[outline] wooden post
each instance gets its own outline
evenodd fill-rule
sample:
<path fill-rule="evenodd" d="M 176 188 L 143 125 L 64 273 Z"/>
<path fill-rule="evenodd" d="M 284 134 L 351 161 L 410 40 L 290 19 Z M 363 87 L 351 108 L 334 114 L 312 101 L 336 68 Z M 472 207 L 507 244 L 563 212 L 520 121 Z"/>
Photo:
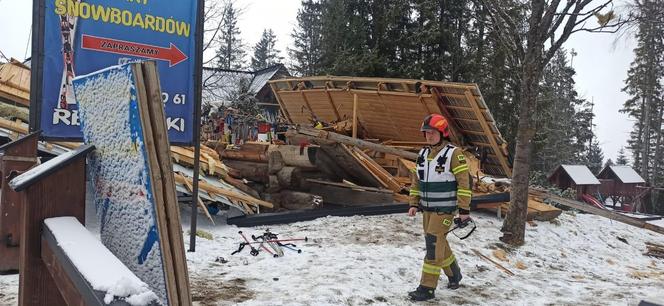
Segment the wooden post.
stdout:
<path fill-rule="evenodd" d="M 61 216 L 75 216 L 83 225 L 85 221 L 86 178 L 85 163 L 87 154 L 93 150 L 95 146 L 85 145 L 70 153 L 63 154 L 16 177 L 9 182 L 9 187 L 19 193 L 23 207 L 21 222 L 19 294 L 19 305 L 67 305 L 42 258 L 42 226 L 44 219 Z"/>
<path fill-rule="evenodd" d="M 12 190 L 8 185 L 10 176 L 14 176 L 23 172 L 33 166 L 37 163 L 37 149 L 38 133 L 33 133 L 15 141 L 6 144 L 0 147 L 0 149 L 3 153 L 0 157 L 0 174 L 2 182 L 2 187 L 0 197 L 0 271 L 19 270 L 19 243 L 21 235 L 20 222 L 22 206 L 20 194 Z"/>
<path fill-rule="evenodd" d="M 357 138 L 357 129 L 358 131 L 357 122 L 357 113 L 358 101 L 358 97 L 356 93 L 354 94 L 353 95 L 353 123 L 352 138 Z"/>

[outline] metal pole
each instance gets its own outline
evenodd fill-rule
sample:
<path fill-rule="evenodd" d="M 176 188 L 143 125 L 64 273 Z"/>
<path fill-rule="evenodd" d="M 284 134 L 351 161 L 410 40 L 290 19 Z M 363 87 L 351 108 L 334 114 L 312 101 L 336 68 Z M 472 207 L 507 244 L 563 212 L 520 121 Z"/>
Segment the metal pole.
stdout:
<path fill-rule="evenodd" d="M 197 224 L 197 204 L 199 187 L 200 151 L 200 123 L 201 111 L 202 89 L 202 59 L 204 16 L 204 0 L 197 0 L 197 9 L 196 30 L 195 37 L 196 41 L 195 56 L 194 55 L 195 63 L 194 84 L 195 90 L 194 131 L 194 168 L 191 207 L 190 245 L 189 252 L 195 252 Z"/>
<path fill-rule="evenodd" d="M 41 129 L 40 120 L 41 122 L 43 73 L 44 41 L 45 4 L 45 0 L 33 0 L 32 32 L 31 55 L 31 75 L 30 86 L 31 90 L 30 99 L 29 126 L 29 131 L 34 132 Z"/>

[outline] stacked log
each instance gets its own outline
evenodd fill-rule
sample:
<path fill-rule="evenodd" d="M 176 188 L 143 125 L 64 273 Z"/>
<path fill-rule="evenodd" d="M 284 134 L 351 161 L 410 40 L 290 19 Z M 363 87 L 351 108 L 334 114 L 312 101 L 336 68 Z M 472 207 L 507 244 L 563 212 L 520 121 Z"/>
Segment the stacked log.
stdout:
<path fill-rule="evenodd" d="M 225 165 L 229 168 L 228 173 L 230 177 L 249 180 L 264 186 L 265 198 L 269 198 L 274 202 L 277 209 L 313 209 L 322 206 L 322 200 L 320 196 L 309 193 L 310 185 L 307 179 L 323 179 L 328 178 L 317 166 L 317 160 L 319 148 L 315 146 L 275 145 L 264 143 L 247 143 L 235 148 L 224 148 L 218 151 Z"/>

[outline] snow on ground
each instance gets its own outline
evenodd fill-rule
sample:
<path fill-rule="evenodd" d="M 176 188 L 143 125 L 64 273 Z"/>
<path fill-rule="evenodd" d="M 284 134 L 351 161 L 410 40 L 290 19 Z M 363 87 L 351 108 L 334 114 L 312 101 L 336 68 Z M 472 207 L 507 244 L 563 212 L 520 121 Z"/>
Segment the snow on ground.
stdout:
<path fill-rule="evenodd" d="M 306 236 L 315 240 L 300 245 L 303 254 L 291 252 L 280 258 L 273 258 L 264 253 L 254 258 L 246 248 L 240 254 L 230 255 L 237 248 L 241 238 L 237 231 L 259 235 L 266 227 L 239 229 L 233 226 L 200 226 L 214 236 L 213 240 L 198 239 L 196 253 L 188 253 L 194 300 L 202 305 L 411 305 L 405 294 L 417 286 L 425 243 L 421 231 L 421 216 L 410 218 L 404 214 L 383 216 L 330 217 L 287 225 L 269 226 L 270 230 L 284 238 Z M 664 260 L 643 256 L 645 241 L 663 243 L 664 236 L 592 215 L 563 213 L 555 222 L 539 222 L 527 227 L 527 245 L 514 249 L 504 246 L 498 240 L 501 221 L 490 215 L 476 214 L 478 229 L 470 238 L 462 241 L 455 237 L 449 238 L 459 260 L 464 277 L 461 289 L 454 291 L 444 289 L 445 280 L 441 280 L 436 300 L 427 304 L 537 305 L 551 304 L 616 305 L 637 304 L 642 298 L 664 303 L 664 293 L 660 289 L 664 284 Z M 473 253 L 472 248 L 500 263 L 516 275 L 510 276 Z M 498 260 L 499 255 L 504 249 L 507 261 Z M 228 263 L 214 262 L 221 255 Z"/>
<path fill-rule="evenodd" d="M 405 299 L 407 292 L 415 288 L 419 280 L 424 244 L 421 228 L 421 216 L 410 218 L 403 214 L 381 216 L 329 217 L 311 221 L 265 227 L 241 228 L 225 225 L 222 217 L 216 217 L 217 226 L 212 226 L 203 216 L 199 216 L 199 228 L 212 234 L 213 240 L 198 238 L 195 253 L 187 253 L 193 298 L 196 305 L 418 305 Z M 527 226 L 527 244 L 518 248 L 506 247 L 498 241 L 501 221 L 491 214 L 474 213 L 478 228 L 471 237 L 462 241 L 451 235 L 450 242 L 459 260 L 464 277 L 461 288 L 455 291 L 444 289 L 446 280 L 441 280 L 435 300 L 420 305 L 472 304 L 491 305 L 635 305 L 643 299 L 664 304 L 664 260 L 643 256 L 646 241 L 664 244 L 664 236 L 597 216 L 565 212 L 553 222 L 539 222 Z M 286 250 L 285 257 L 274 258 L 263 252 L 255 257 L 249 254 L 249 247 L 235 255 L 230 255 L 242 241 L 239 230 L 248 235 L 260 235 L 267 227 L 281 238 L 307 236 L 311 241 L 297 244 L 304 252 L 300 254 Z M 0 276 L 0 304 L 15 304 L 18 278 L 14 276 Z M 475 255 L 471 249 L 476 249 L 513 272 L 515 276 L 509 276 L 491 263 Z M 188 222 L 190 217 L 184 209 L 182 219 Z M 184 223 L 183 230 L 187 233 L 190 225 Z M 217 262 L 218 257 L 223 257 L 225 263 Z M 499 259 L 504 252 L 506 261 Z"/>

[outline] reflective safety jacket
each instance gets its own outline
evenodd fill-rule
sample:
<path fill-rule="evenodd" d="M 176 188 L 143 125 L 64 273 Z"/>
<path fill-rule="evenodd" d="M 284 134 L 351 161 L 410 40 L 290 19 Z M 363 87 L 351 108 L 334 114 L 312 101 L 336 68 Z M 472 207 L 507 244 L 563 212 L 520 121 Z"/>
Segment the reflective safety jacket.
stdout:
<path fill-rule="evenodd" d="M 450 144 L 445 144 L 435 147 L 425 147 L 421 150 L 414 170 L 416 175 L 412 185 L 410 193 L 411 197 L 410 206 L 419 206 L 422 210 L 449 213 L 453 213 L 459 208 L 466 211 L 470 210 L 470 202 L 472 194 L 470 183 L 470 177 L 468 165 L 462 150 Z"/>

